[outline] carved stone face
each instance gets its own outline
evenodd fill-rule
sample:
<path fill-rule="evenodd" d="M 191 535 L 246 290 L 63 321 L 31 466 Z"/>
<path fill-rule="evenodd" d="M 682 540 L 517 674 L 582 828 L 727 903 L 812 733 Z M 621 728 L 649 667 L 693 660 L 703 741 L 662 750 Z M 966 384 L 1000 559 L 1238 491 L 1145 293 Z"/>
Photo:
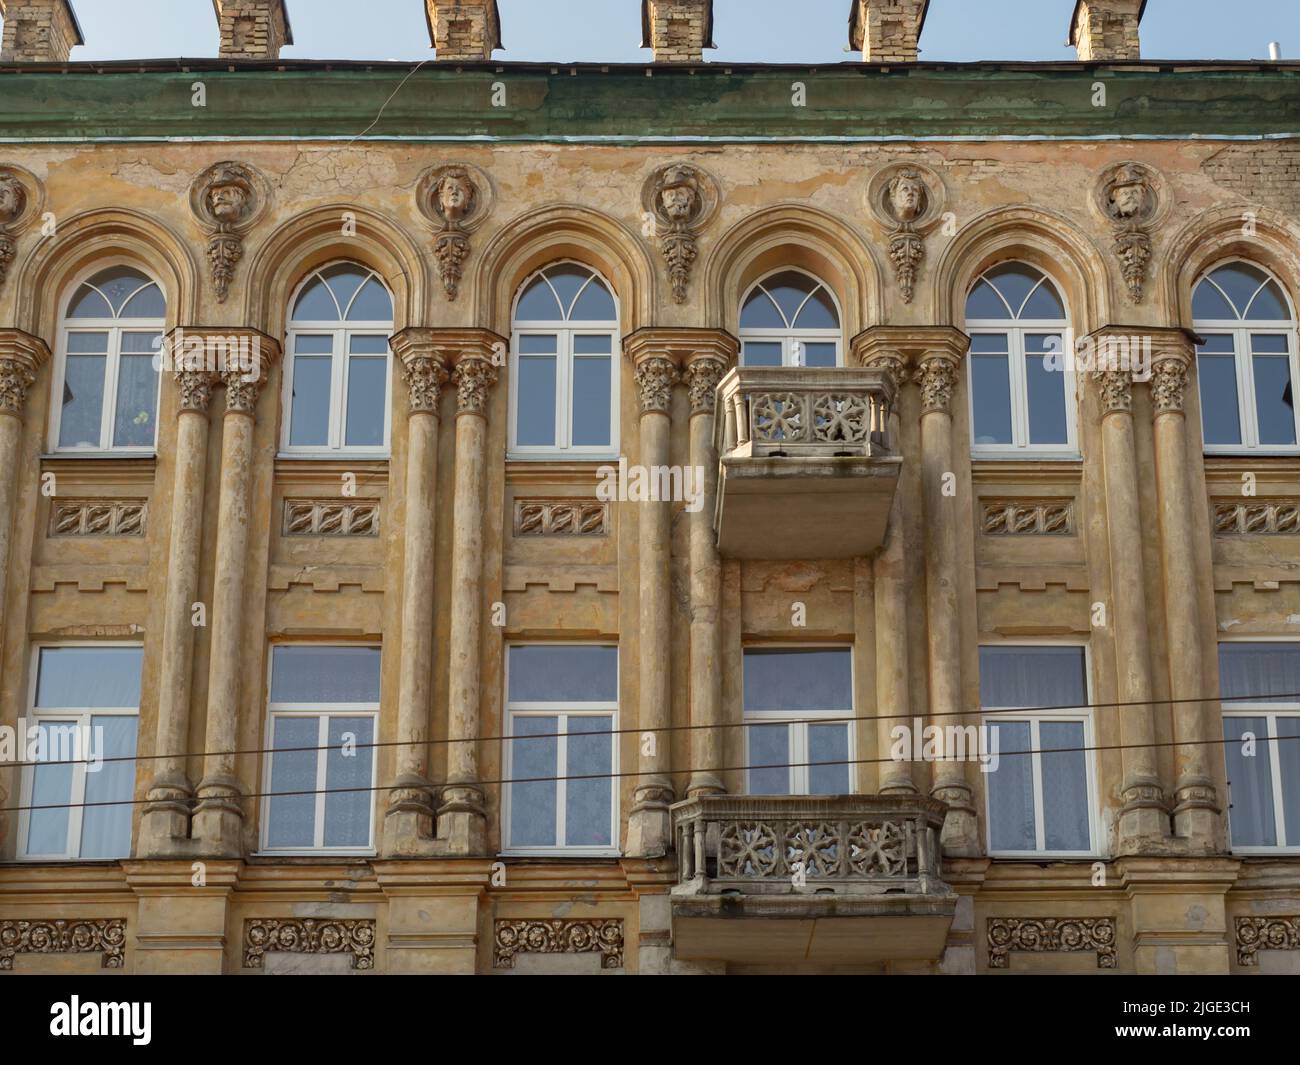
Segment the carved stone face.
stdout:
<path fill-rule="evenodd" d="M 458 224 L 469 214 L 473 203 L 473 190 L 467 178 L 461 174 L 451 173 L 443 177 L 438 186 L 436 195 L 440 212 L 447 221 Z"/>
<path fill-rule="evenodd" d="M 688 223 L 694 214 L 697 198 L 696 190 L 687 185 L 674 185 L 661 190 L 661 201 L 665 215 L 674 223 Z"/>
<path fill-rule="evenodd" d="M 1147 199 L 1146 188 L 1140 184 L 1124 184 L 1116 187 L 1112 190 L 1110 198 L 1114 214 L 1117 218 L 1130 219 L 1140 216 L 1145 210 Z"/>
<path fill-rule="evenodd" d="M 208 190 L 208 203 L 214 217 L 219 221 L 225 223 L 236 223 L 244 217 L 248 203 L 248 197 L 245 189 L 235 183 L 217 183 Z"/>
<path fill-rule="evenodd" d="M 926 196 L 925 185 L 920 179 L 908 174 L 902 174 L 891 183 L 889 190 L 890 205 L 895 218 L 901 222 L 912 222 L 924 211 Z"/>
<path fill-rule="evenodd" d="M 0 225 L 5 225 L 15 221 L 24 209 L 26 201 L 26 193 L 22 185 L 13 177 L 6 175 L 0 175 Z"/>

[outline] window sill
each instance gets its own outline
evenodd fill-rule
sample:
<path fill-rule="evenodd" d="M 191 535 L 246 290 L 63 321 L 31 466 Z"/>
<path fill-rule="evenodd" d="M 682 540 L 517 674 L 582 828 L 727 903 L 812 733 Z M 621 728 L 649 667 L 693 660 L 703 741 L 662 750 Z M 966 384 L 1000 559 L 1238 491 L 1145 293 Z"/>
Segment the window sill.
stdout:
<path fill-rule="evenodd" d="M 251 853 L 250 858 L 271 860 L 300 859 L 315 862 L 339 859 L 344 860 L 353 859 L 368 860 L 377 858 L 377 849 L 345 850 L 322 849 L 315 850 L 298 850 L 284 851 L 262 850 Z"/>
<path fill-rule="evenodd" d="M 620 850 L 614 849 L 577 849 L 555 848 L 536 848 L 534 849 L 515 849 L 499 851 L 498 857 L 512 859 L 551 859 L 556 860 L 617 859 L 623 856 Z"/>
<path fill-rule="evenodd" d="M 1060 462 L 1078 463 L 1083 461 L 1083 456 L 1079 452 L 1065 451 L 980 451 L 972 450 L 971 455 L 972 462 L 992 461 L 997 462 L 1011 461 Z"/>
<path fill-rule="evenodd" d="M 999 861 L 1044 862 L 1065 862 L 1070 861 L 1085 862 L 1108 861 L 1105 857 L 1095 852 L 1003 852 L 987 851 L 988 859 Z"/>
<path fill-rule="evenodd" d="M 279 451 L 275 457 L 276 462 L 293 461 L 297 460 L 309 462 L 334 461 L 367 462 L 389 462 L 391 455 L 390 451 L 376 452 L 332 451 L 312 452 Z"/>

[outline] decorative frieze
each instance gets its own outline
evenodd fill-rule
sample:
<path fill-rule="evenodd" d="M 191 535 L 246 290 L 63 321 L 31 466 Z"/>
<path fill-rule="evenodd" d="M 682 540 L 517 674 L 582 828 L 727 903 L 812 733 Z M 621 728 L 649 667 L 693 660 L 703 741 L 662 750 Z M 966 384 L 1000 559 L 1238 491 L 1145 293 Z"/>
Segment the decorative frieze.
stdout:
<path fill-rule="evenodd" d="M 1258 953 L 1262 950 L 1276 950 L 1295 951 L 1300 950 L 1300 916 L 1237 916 L 1235 924 L 1238 963 L 1243 966 L 1257 966 L 1259 962 Z"/>
<path fill-rule="evenodd" d="M 1057 953 L 1096 952 L 1098 969 L 1114 969 L 1116 965 L 1116 924 L 1113 917 L 1097 918 L 989 918 L 987 922 L 987 939 L 990 968 L 1008 969 L 1010 953 Z"/>
<path fill-rule="evenodd" d="M 101 919 L 11 920 L 0 921 L 0 970 L 12 970 L 15 956 L 21 954 L 66 954 L 101 953 L 101 968 L 120 969 L 124 967 L 126 936 L 126 918 L 105 918 Z"/>
<path fill-rule="evenodd" d="M 1046 501 L 987 501 L 983 503 L 982 530 L 985 535 L 1071 535 L 1075 532 L 1073 502 L 1068 500 L 1050 500 Z"/>
<path fill-rule="evenodd" d="M 1215 534 L 1219 536 L 1248 535 L 1300 535 L 1300 500 L 1275 499 L 1246 502 L 1215 502 L 1213 518 Z"/>
<path fill-rule="evenodd" d="M 131 499 L 99 500 L 56 500 L 52 506 L 50 532 L 54 536 L 144 536 L 146 530 L 147 500 Z"/>
<path fill-rule="evenodd" d="M 375 921 L 371 919 L 264 919 L 245 919 L 243 942 L 243 968 L 262 968 L 265 955 L 269 953 L 285 953 L 321 955 L 346 954 L 351 956 L 353 970 L 368 970 L 374 968 Z"/>
<path fill-rule="evenodd" d="M 609 503 L 589 499 L 547 500 L 516 499 L 514 531 L 516 537 L 557 535 L 566 536 L 606 536 L 609 531 Z"/>
<path fill-rule="evenodd" d="M 378 500 L 353 500 L 285 499 L 283 531 L 285 536 L 347 536 L 370 537 L 378 536 L 380 507 Z"/>
<path fill-rule="evenodd" d="M 493 968 L 513 970 L 516 957 L 522 954 L 564 954 L 601 953 L 601 968 L 614 969 L 623 968 L 624 948 L 624 924 L 621 918 L 584 920 L 574 919 L 540 920 L 518 920 L 500 919 L 495 922 Z"/>

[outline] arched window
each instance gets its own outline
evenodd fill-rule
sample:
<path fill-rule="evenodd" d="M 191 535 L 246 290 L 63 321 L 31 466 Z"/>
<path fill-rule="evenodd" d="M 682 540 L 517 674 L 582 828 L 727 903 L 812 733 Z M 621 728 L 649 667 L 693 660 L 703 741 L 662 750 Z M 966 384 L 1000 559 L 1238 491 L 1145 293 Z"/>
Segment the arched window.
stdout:
<path fill-rule="evenodd" d="M 303 283 L 292 301 L 287 341 L 285 451 L 301 453 L 385 453 L 389 439 L 390 356 L 388 342 L 393 330 L 393 298 L 374 270 L 345 261 L 314 271 Z"/>
<path fill-rule="evenodd" d="M 1205 449 L 1222 452 L 1295 447 L 1298 440 L 1294 391 L 1296 376 L 1296 323 L 1290 303 L 1278 282 L 1257 266 L 1240 261 L 1220 265 L 1202 278 L 1193 291 L 1192 307 L 1195 332 L 1203 338 L 1197 357 Z"/>
<path fill-rule="evenodd" d="M 516 303 L 512 327 L 512 356 L 510 398 L 510 452 L 516 455 L 610 456 L 617 447 L 618 309 L 609 286 L 589 267 L 566 261 L 545 268 L 526 282 Z"/>
<path fill-rule="evenodd" d="M 769 275 L 755 284 L 742 304 L 739 323 L 742 346 L 741 364 L 745 366 L 790 366 L 833 367 L 841 364 L 843 343 L 839 310 L 829 289 L 816 278 L 800 270 L 784 269 Z"/>
<path fill-rule="evenodd" d="M 1022 262 L 1006 262 L 989 269 L 974 282 L 966 302 L 966 329 L 972 340 L 968 355 L 973 453 L 1015 454 L 1075 451 L 1075 399 L 1073 377 L 1063 356 L 1067 318 L 1064 302 L 1055 284 L 1041 271 Z"/>
<path fill-rule="evenodd" d="M 58 451 L 74 450 L 151 452 L 155 447 L 160 376 L 155 366 L 165 326 L 166 300 L 158 283 L 133 266 L 117 265 L 101 268 L 74 288 L 61 323 L 51 431 Z"/>

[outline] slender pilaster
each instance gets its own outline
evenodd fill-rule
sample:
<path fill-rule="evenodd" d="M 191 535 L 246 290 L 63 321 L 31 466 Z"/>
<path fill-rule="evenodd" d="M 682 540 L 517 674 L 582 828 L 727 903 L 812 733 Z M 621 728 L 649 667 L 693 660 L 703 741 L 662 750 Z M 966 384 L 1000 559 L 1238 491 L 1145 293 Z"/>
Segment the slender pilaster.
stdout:
<path fill-rule="evenodd" d="M 224 344 L 236 339 L 249 357 L 239 365 L 229 364 L 220 371 L 226 394 L 223 434 L 214 585 L 213 591 L 204 774 L 198 789 L 192 837 L 200 841 L 203 854 L 239 857 L 244 814 L 234 752 L 238 745 L 239 692 L 244 673 L 241 651 L 245 615 L 244 604 L 250 536 L 250 501 L 256 404 L 272 363 L 279 355 L 278 345 L 270 337 L 248 330 L 220 330 L 215 333 Z M 189 327 L 187 337 L 201 332 Z"/>
<path fill-rule="evenodd" d="M 1153 359 L 1151 389 L 1154 424 L 1158 510 L 1161 534 L 1164 593 L 1174 731 L 1176 777 L 1173 814 L 1175 835 L 1189 840 L 1196 849 L 1213 852 L 1220 809 L 1208 761 L 1214 750 L 1208 743 L 1215 733 L 1210 724 L 1218 719 L 1218 702 L 1200 702 L 1208 691 L 1203 660 L 1196 563 L 1193 542 L 1193 498 L 1189 481 L 1187 429 L 1184 402 L 1194 350 L 1191 339 L 1179 329 L 1155 338 L 1158 346 Z"/>
<path fill-rule="evenodd" d="M 453 374 L 457 394 L 455 480 L 451 594 L 455 605 L 450 618 L 449 727 L 448 776 L 439 811 L 440 835 L 446 838 L 450 854 L 470 856 L 486 854 L 485 796 L 480 779 L 477 743 L 480 731 L 483 540 L 485 462 L 488 398 L 498 374 L 486 351 L 464 350 L 458 356 Z"/>
<path fill-rule="evenodd" d="M 685 376 L 690 402 L 690 461 L 697 497 L 688 502 L 691 586 L 690 655 L 690 704 L 692 771 L 687 795 L 718 794 L 726 790 L 716 770 L 723 764 L 720 726 L 722 713 L 720 604 L 721 600 L 721 563 L 713 523 L 718 481 L 718 458 L 714 442 L 715 396 L 718 383 L 735 360 L 734 340 L 722 333 L 718 344 L 702 347 L 687 358 Z"/>
<path fill-rule="evenodd" d="M 189 822 L 194 791 L 186 772 L 185 757 L 189 729 L 194 637 L 193 608 L 197 598 L 204 498 L 209 404 L 218 375 L 206 368 L 187 368 L 184 363 L 171 371 L 179 391 L 178 418 L 174 457 L 174 478 L 170 512 L 170 531 L 163 613 L 163 641 L 152 780 L 142 816 L 137 857 L 168 857 L 189 851 Z"/>
<path fill-rule="evenodd" d="M 1141 526 L 1132 405 L 1132 371 L 1104 369 L 1094 373 L 1101 405 L 1101 427 L 1111 585 L 1110 619 L 1114 641 L 1119 701 L 1132 704 L 1119 708 L 1123 766 L 1122 801 L 1118 826 L 1117 852 L 1121 854 L 1138 854 L 1167 835 L 1168 820 L 1156 762 L 1154 721 L 1151 708 L 1152 686 L 1142 553 L 1143 531 Z"/>

